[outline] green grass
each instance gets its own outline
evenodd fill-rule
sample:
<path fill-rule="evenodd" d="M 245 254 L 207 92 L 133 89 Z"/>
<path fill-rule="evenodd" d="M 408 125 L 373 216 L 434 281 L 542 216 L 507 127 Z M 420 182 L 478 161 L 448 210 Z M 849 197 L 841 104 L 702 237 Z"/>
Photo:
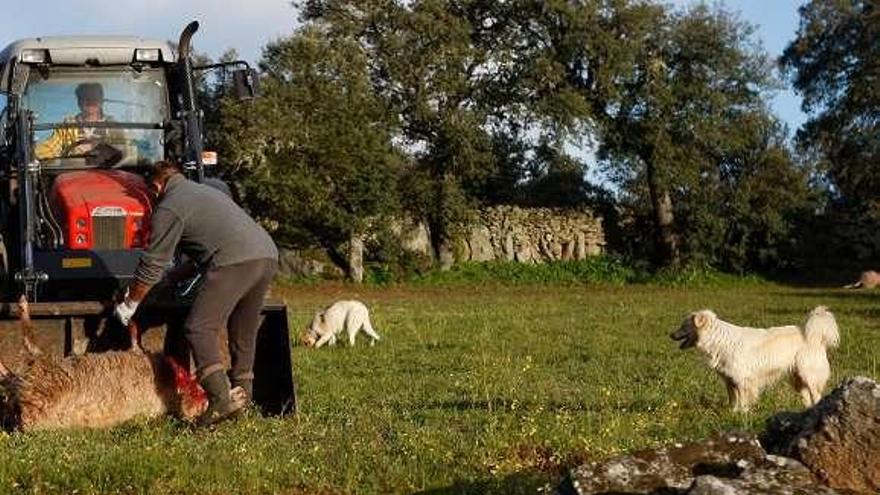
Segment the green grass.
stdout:
<path fill-rule="evenodd" d="M 690 267 L 666 271 L 654 272 L 613 256 L 598 256 L 578 261 L 556 261 L 538 264 L 498 261 L 458 263 L 447 270 L 435 269 L 422 274 L 412 274 L 402 278 L 415 287 L 428 286 L 440 287 L 466 284 L 519 285 L 551 284 L 558 285 L 578 285 L 595 284 L 618 285 L 634 283 L 669 286 L 712 287 L 751 285 L 763 283 L 762 279 L 756 276 L 738 276 L 717 271 L 710 268 Z M 368 265 L 365 280 L 367 286 L 390 286 L 399 280 L 382 266 Z M 316 279 L 290 280 L 295 283 L 314 283 Z"/>
<path fill-rule="evenodd" d="M 111 430 L 14 434 L 0 437 L 0 492 L 54 493 L 255 493 L 328 494 L 416 493 L 427 494 L 486 493 L 508 494 L 533 493 L 544 484 L 558 481 L 566 468 L 582 461 L 678 440 L 700 438 L 725 429 L 759 430 L 774 411 L 801 408 L 795 395 L 783 385 L 767 391 L 753 415 L 736 415 L 727 411 L 723 387 L 693 351 L 681 352 L 667 336 L 690 310 L 710 306 L 724 319 L 756 326 L 802 322 L 810 308 L 825 303 L 835 312 L 842 331 L 842 346 L 831 354 L 834 383 L 857 373 L 880 379 L 877 350 L 880 346 L 878 293 L 839 290 L 797 289 L 765 283 L 725 284 L 697 289 L 676 285 L 458 285 L 404 285 L 385 288 L 331 284 L 279 286 L 273 292 L 289 301 L 293 328 L 298 333 L 316 309 L 344 296 L 362 299 L 371 307 L 375 325 L 384 339 L 378 345 L 307 350 L 297 346 L 292 350 L 301 411 L 294 417 L 274 420 L 251 415 L 212 431 L 193 432 L 170 420 L 135 423 Z"/>

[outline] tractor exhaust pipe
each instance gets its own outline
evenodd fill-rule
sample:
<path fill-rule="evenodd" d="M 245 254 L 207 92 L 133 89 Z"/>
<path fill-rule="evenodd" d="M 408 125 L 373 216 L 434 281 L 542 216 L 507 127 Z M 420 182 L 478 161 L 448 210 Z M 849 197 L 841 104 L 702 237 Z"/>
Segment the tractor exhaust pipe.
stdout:
<path fill-rule="evenodd" d="M 199 25 L 198 21 L 193 21 L 187 25 L 182 32 L 179 38 L 178 47 L 179 59 L 188 59 L 191 51 L 191 41 L 192 37 L 198 29 Z"/>
<path fill-rule="evenodd" d="M 197 107 L 191 57 L 191 41 L 192 37 L 198 29 L 199 25 L 198 21 L 193 21 L 186 26 L 180 36 L 178 44 L 178 70 L 182 78 L 183 86 L 183 118 L 185 126 L 186 143 L 184 157 L 184 168 L 189 169 L 195 168 L 198 182 L 204 182 L 204 170 L 202 160 L 203 143 L 202 139 L 201 116 Z"/>

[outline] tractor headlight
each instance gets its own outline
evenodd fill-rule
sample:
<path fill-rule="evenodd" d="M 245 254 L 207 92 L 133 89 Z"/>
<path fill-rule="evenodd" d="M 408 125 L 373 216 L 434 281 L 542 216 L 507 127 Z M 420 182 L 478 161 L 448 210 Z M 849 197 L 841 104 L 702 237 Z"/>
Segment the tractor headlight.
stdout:
<path fill-rule="evenodd" d="M 40 49 L 26 49 L 22 50 L 20 58 L 22 63 L 49 63 L 49 57 L 48 50 Z"/>
<path fill-rule="evenodd" d="M 135 49 L 134 62 L 159 62 L 161 57 L 160 49 Z"/>

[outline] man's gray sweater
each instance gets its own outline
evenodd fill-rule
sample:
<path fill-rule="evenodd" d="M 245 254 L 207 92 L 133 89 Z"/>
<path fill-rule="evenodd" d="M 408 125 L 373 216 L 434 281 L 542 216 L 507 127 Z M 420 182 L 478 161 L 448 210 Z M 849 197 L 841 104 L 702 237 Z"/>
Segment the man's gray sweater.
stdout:
<path fill-rule="evenodd" d="M 177 247 L 186 255 L 202 267 L 221 267 L 258 259 L 278 259 L 278 251 L 270 235 L 228 196 L 215 188 L 188 180 L 181 174 L 175 174 L 168 179 L 164 193 L 152 213 L 149 245 L 143 254 L 134 275 L 136 280 L 149 285 L 157 283 L 171 260 Z"/>

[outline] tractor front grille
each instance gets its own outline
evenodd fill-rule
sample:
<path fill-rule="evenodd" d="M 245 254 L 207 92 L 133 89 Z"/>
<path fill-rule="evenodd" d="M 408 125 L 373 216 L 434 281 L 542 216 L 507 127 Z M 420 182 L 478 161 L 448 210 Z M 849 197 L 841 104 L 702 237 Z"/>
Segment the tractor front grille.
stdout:
<path fill-rule="evenodd" d="M 98 250 L 125 249 L 125 230 L 126 216 L 118 216 L 92 215 L 93 239 L 93 249 Z"/>

